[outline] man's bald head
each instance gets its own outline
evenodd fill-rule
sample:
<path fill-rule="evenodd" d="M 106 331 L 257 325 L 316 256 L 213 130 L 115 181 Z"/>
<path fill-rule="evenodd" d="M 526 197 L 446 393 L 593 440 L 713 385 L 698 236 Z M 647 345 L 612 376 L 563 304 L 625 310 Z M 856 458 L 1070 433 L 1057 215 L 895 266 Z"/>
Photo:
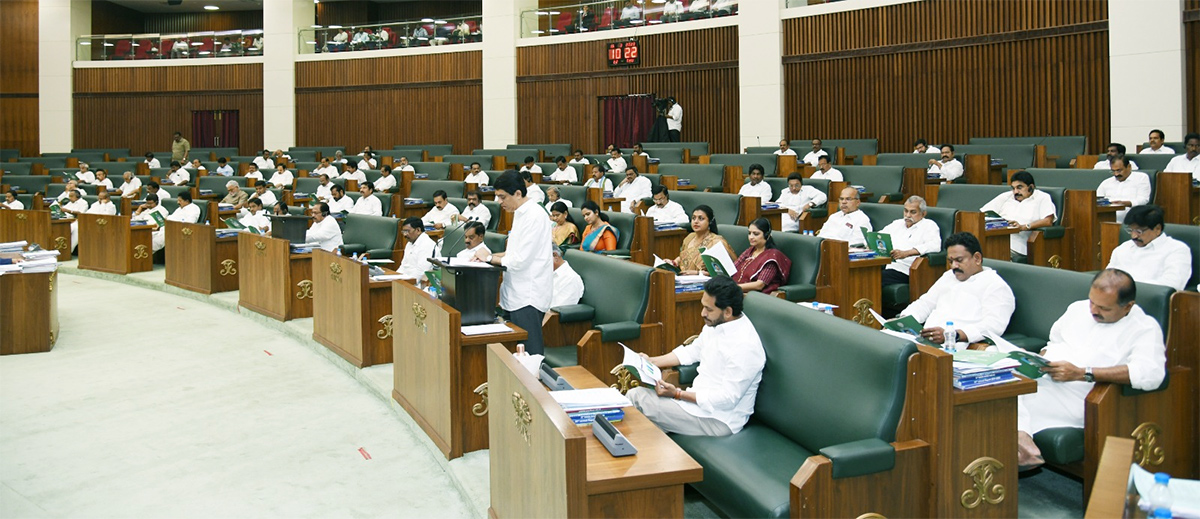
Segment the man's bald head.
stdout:
<path fill-rule="evenodd" d="M 1136 286 L 1131 276 L 1127 273 L 1118 269 L 1106 269 L 1097 274 L 1093 280 L 1089 294 L 1090 311 L 1094 320 L 1099 323 L 1114 323 L 1125 317 L 1133 307 L 1136 296 Z"/>

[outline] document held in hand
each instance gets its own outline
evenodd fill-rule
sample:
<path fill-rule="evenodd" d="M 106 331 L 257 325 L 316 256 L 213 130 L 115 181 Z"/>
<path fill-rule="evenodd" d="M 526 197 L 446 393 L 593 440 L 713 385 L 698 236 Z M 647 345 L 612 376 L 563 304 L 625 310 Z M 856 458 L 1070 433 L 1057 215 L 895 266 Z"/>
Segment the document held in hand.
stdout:
<path fill-rule="evenodd" d="M 890 234 L 879 232 L 874 232 L 870 231 L 864 227 L 861 227 L 862 233 L 866 242 L 866 247 L 874 251 L 877 256 L 882 257 L 890 257 L 893 247 L 892 240 Z"/>
<path fill-rule="evenodd" d="M 622 346 L 624 353 L 622 365 L 643 383 L 648 386 L 655 386 L 658 381 L 662 379 L 662 371 L 648 359 L 643 357 L 618 341 L 618 343 Z"/>
<path fill-rule="evenodd" d="M 728 276 L 732 277 L 737 271 L 734 261 L 723 246 L 713 248 L 700 248 L 701 258 L 710 276 Z"/>
<path fill-rule="evenodd" d="M 680 269 L 668 263 L 662 258 L 654 254 L 653 260 L 654 262 L 653 266 L 658 269 L 666 270 L 672 272 L 676 274 L 680 274 Z"/>

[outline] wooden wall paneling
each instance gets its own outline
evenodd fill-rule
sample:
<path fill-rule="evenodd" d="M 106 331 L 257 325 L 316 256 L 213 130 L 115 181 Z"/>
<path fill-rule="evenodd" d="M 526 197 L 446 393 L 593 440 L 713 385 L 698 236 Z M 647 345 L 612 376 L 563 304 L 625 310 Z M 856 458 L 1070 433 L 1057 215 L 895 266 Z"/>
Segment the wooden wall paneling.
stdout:
<path fill-rule="evenodd" d="M 378 3 L 362 0 L 349 0 L 351 1 L 323 2 L 316 4 L 316 23 L 324 26 L 333 25 L 343 25 L 366 24 L 378 19 Z"/>
<path fill-rule="evenodd" d="M 19 148 L 22 155 L 35 155 L 39 154 L 38 77 L 37 43 L 38 39 L 38 5 L 36 0 L 0 0 L 0 148 Z"/>
<path fill-rule="evenodd" d="M 104 0 L 92 1 L 91 24 L 91 34 L 128 34 L 145 32 L 145 17 L 144 13 Z"/>
<path fill-rule="evenodd" d="M 148 33 L 190 32 L 205 31 L 220 31 L 246 29 L 263 29 L 263 10 L 230 10 L 228 11 L 172 14 L 164 13 L 146 13 L 144 17 L 143 30 Z"/>
<path fill-rule="evenodd" d="M 482 0 L 441 0 L 434 2 L 390 2 L 378 4 L 378 20 L 385 21 L 400 21 L 419 20 L 426 17 L 439 18 L 449 18 L 465 16 L 480 16 L 482 11 Z"/>
<path fill-rule="evenodd" d="M 92 68 L 76 69 L 74 75 L 74 93 L 79 94 L 111 94 L 141 92 L 152 93 L 174 93 L 206 91 L 231 92 L 253 90 L 262 91 L 262 64 L 230 64 L 220 65 L 112 68 Z"/>
<path fill-rule="evenodd" d="M 347 88 L 472 80 L 479 81 L 482 77 L 482 52 L 477 51 L 417 55 L 323 61 L 297 62 L 296 67 L 296 85 L 298 90 L 309 88 Z"/>
<path fill-rule="evenodd" d="M 1185 12 L 1185 52 L 1187 96 L 1187 117 L 1185 121 L 1185 128 L 1191 132 L 1200 131 L 1200 88 L 1200 0 L 1188 0 L 1190 9 Z"/>
<path fill-rule="evenodd" d="M 666 67 L 693 67 L 697 65 L 735 63 L 738 59 L 737 27 L 729 26 L 641 36 L 637 38 L 641 46 L 642 64 L 638 67 L 613 70 L 608 67 L 605 56 L 609 40 L 568 43 L 518 48 L 518 78 L 522 77 L 567 74 L 622 75 Z"/>

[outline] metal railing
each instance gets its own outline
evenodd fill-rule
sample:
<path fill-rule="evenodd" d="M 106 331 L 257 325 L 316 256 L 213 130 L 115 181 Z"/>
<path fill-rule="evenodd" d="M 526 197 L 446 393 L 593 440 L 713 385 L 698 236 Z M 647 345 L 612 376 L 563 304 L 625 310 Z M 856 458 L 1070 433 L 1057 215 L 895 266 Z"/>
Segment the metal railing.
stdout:
<path fill-rule="evenodd" d="M 521 15 L 521 37 L 541 37 L 682 22 L 737 14 L 738 0 L 638 0 L 631 2 L 619 0 L 602 0 L 562 6 L 523 11 Z"/>
<path fill-rule="evenodd" d="M 482 24 L 480 15 L 443 18 L 426 18 L 419 20 L 369 24 L 314 26 L 299 31 L 299 54 L 366 51 L 399 48 L 408 48 L 482 42 Z"/>
<path fill-rule="evenodd" d="M 191 59 L 262 55 L 263 29 L 239 29 L 241 30 L 170 33 L 87 35 L 76 38 L 76 61 L 140 60 L 159 59 Z"/>

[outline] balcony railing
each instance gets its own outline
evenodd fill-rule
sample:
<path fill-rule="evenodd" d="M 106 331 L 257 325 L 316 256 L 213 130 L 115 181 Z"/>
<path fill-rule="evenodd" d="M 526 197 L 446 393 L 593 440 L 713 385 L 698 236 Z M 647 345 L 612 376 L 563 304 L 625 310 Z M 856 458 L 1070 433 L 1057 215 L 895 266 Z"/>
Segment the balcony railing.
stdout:
<path fill-rule="evenodd" d="M 482 42 L 482 25 L 480 15 L 445 18 L 427 18 L 420 20 L 371 24 L 315 26 L 299 30 L 299 53 L 305 54 L 367 51 L 400 48 L 410 48 Z"/>
<path fill-rule="evenodd" d="M 521 37 L 542 37 L 681 22 L 733 15 L 737 13 L 738 0 L 639 0 L 632 2 L 613 0 L 604 0 L 525 11 L 521 12 Z"/>
<path fill-rule="evenodd" d="M 161 59 L 195 59 L 262 55 L 263 43 L 263 29 L 241 29 L 241 30 L 174 33 L 88 35 L 79 37 L 76 46 L 76 61 L 140 60 Z"/>

